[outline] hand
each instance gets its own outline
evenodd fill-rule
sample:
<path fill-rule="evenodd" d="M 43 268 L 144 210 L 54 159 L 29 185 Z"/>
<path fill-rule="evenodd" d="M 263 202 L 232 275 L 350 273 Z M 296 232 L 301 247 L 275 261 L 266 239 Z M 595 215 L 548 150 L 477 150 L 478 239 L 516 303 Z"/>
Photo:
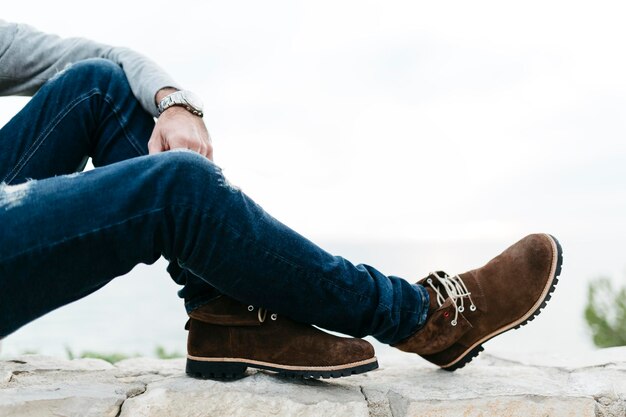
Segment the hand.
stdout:
<path fill-rule="evenodd" d="M 203 119 L 193 114 L 181 106 L 172 106 L 165 110 L 158 118 L 148 143 L 149 154 L 153 154 L 177 148 L 186 148 L 197 152 L 213 161 L 213 149 L 211 139 L 203 120 Z M 170 89 L 164 89 L 159 91 L 157 98 L 158 100 L 168 94 Z"/>

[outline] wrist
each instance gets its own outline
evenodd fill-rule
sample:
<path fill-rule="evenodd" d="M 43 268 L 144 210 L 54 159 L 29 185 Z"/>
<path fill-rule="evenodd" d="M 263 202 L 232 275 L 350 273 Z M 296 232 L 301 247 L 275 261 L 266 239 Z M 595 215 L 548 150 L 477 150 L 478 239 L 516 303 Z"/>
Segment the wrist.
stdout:
<path fill-rule="evenodd" d="M 164 96 L 157 105 L 159 114 L 161 114 L 169 108 L 175 106 L 179 106 L 184 108 L 191 113 L 201 118 L 203 117 L 203 107 L 201 99 L 196 95 L 190 91 L 186 90 L 173 90 L 175 91 L 168 94 L 167 89 L 162 89 L 159 95 Z"/>
<path fill-rule="evenodd" d="M 159 90 L 158 90 L 155 96 L 155 105 L 157 105 L 157 107 L 163 98 L 164 98 L 168 95 L 180 90 L 176 89 L 178 88 L 169 87 L 165 87 Z"/>

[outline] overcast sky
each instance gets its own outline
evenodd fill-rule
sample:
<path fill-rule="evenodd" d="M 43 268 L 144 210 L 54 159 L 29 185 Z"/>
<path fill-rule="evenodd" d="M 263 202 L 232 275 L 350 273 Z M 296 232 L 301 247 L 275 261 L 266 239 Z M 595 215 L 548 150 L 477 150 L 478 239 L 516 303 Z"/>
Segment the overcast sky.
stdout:
<path fill-rule="evenodd" d="M 147 2 L 113 1 L 99 3 L 60 1 L 46 2 L 13 2 L 2 5 L 2 17 L 66 36 L 83 36 L 111 44 L 129 46 L 153 58 L 187 88 L 198 92 L 206 102 L 206 121 L 214 140 L 216 162 L 225 168 L 226 175 L 280 220 L 313 238 L 507 239 L 540 230 L 572 238 L 620 239 L 626 235 L 626 154 L 625 7 L 620 3 L 558 1 L 503 2 L 291 1 L 153 1 Z M 0 99 L 2 122 L 25 101 Z"/>
<path fill-rule="evenodd" d="M 273 215 L 301 233 L 359 261 L 366 261 L 413 280 L 434 267 L 457 273 L 497 255 L 496 245 L 470 251 L 457 249 L 482 241 L 511 243 L 529 232 L 546 231 L 559 237 L 565 249 L 565 274 L 550 307 L 524 339 L 498 338 L 506 347 L 546 349 L 545 339 L 558 334 L 558 349 L 587 344 L 581 320 L 587 279 L 604 273 L 623 279 L 626 248 L 626 27 L 624 2 L 525 1 L 519 2 L 448 1 L 444 2 L 390 1 L 111 1 L 97 3 L 59 0 L 52 2 L 3 2 L 2 19 L 29 23 L 45 31 L 131 47 L 154 59 L 183 85 L 204 97 L 207 123 L 214 140 L 216 162 L 224 168 L 227 176 Z M 55 314 L 85 317 L 83 310 L 98 303 L 94 299 L 53 314 L 11 340 L 19 347 L 19 337 L 37 340 L 44 328 L 68 341 L 75 327 L 53 327 Z M 171 285 L 162 265 L 133 272 L 145 288 Z M 26 99 L 0 99 L 0 125 L 21 108 Z M 122 279 L 97 294 L 107 307 L 119 297 Z M 427 241 L 426 246 L 367 245 L 367 241 Z M 468 241 L 465 245 L 437 246 L 432 240 Z M 182 311 L 173 295 L 170 310 Z M 344 247 L 331 244 L 338 239 L 352 242 Z M 111 311 L 103 308 L 101 325 Z"/>

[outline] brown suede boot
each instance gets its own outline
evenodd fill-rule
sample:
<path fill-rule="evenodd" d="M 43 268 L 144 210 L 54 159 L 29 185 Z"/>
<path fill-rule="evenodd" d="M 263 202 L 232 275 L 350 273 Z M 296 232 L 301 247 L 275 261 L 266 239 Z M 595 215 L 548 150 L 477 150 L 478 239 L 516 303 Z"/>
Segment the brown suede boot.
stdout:
<path fill-rule="evenodd" d="M 469 362 L 483 350 L 482 344 L 505 331 L 519 327 L 534 319 L 550 298 L 558 279 L 562 264 L 562 249 L 556 238 L 546 234 L 534 234 L 526 237 L 513 245 L 481 268 L 451 277 L 442 272 L 435 272 L 417 283 L 425 286 L 431 298 L 431 307 L 425 325 L 413 335 L 393 346 L 401 350 L 415 353 L 446 370 L 453 371 L 462 367 Z"/>
<path fill-rule="evenodd" d="M 264 309 L 242 304 L 224 295 L 189 313 L 190 318 L 184 327 L 189 331 L 186 371 L 190 376 L 208 378 L 236 378 L 244 375 L 247 367 L 268 370 L 290 377 L 334 378 L 366 372 L 377 368 L 378 364 L 371 344 L 361 339 L 340 337 L 328 334 L 312 326 L 295 322 L 285 317 L 269 313 Z"/>

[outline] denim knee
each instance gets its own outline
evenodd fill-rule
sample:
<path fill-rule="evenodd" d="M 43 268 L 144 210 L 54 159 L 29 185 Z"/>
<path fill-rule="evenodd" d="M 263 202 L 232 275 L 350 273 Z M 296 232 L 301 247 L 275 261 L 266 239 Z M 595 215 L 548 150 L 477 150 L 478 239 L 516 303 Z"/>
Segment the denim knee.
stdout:
<path fill-rule="evenodd" d="M 71 82 L 73 86 L 78 86 L 86 92 L 95 88 L 101 91 L 105 91 L 111 88 L 111 85 L 120 86 L 125 89 L 130 89 L 126 76 L 122 68 L 112 61 L 101 58 L 89 58 L 69 65 L 50 80 L 51 83 L 58 81 L 62 82 L 67 81 Z"/>
<path fill-rule="evenodd" d="M 184 148 L 176 148 L 174 149 L 154 154 L 152 156 L 157 164 L 168 170 L 184 170 L 209 169 L 215 171 L 220 171 L 220 169 L 210 160 L 197 152 Z"/>
<path fill-rule="evenodd" d="M 196 152 L 186 149 L 181 148 L 159 153 L 151 156 L 154 160 L 155 168 L 158 172 L 157 174 L 161 179 L 170 182 L 178 188 L 193 192 L 197 188 L 211 188 L 214 186 L 222 186 L 229 185 L 223 176 L 221 168 L 205 157 Z"/>
<path fill-rule="evenodd" d="M 91 58 L 79 61 L 68 66 L 61 74 L 66 73 L 66 74 L 78 77 L 85 77 L 96 80 L 108 80 L 109 78 L 126 80 L 125 74 L 122 68 L 117 64 L 107 59 L 99 58 Z"/>

